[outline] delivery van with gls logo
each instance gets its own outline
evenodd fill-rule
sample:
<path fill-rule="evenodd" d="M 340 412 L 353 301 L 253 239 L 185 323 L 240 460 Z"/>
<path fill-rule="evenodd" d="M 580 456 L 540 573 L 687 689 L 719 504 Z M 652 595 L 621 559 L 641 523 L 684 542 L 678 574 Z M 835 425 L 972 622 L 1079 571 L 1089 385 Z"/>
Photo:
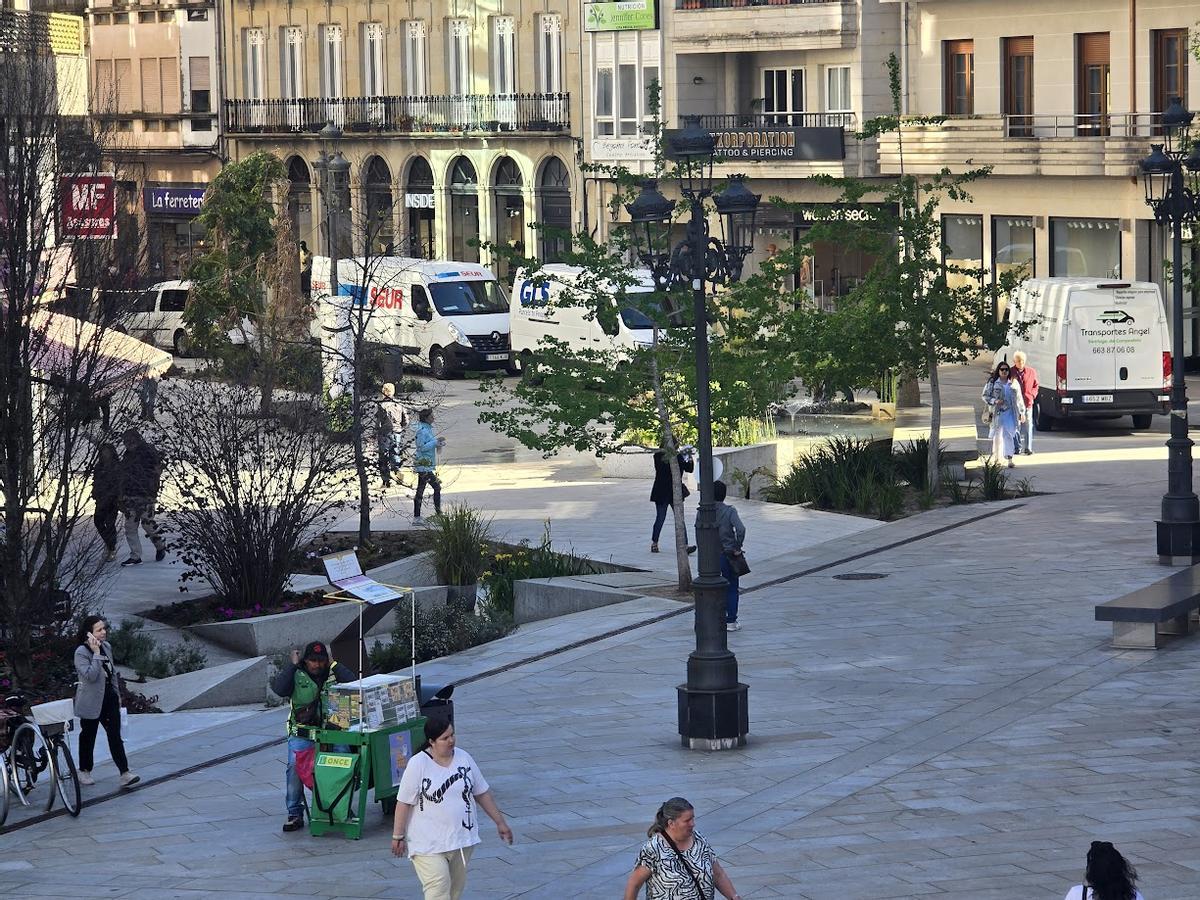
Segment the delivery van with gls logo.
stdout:
<path fill-rule="evenodd" d="M 1025 280 L 1014 295 L 1010 331 L 1007 343 L 995 356 L 1011 363 L 1013 353 L 1023 349 L 1041 384 L 1033 411 L 1035 427 L 1041 432 L 1078 418 L 1113 418 L 1130 414 L 1135 428 L 1150 428 L 1154 413 L 1168 413 L 1172 363 L 1166 315 L 1157 285 L 1147 282 L 1123 282 L 1099 278 L 1061 277 Z"/>
<path fill-rule="evenodd" d="M 514 280 L 511 304 L 512 350 L 518 365 L 526 363 L 537 350 L 540 340 L 548 337 L 564 342 L 571 348 L 632 350 L 639 346 L 649 346 L 653 341 L 653 322 L 632 304 L 623 301 L 616 291 L 601 282 L 591 286 L 584 278 L 584 268 L 560 264 L 548 264 L 535 272 L 519 269 Z M 637 282 L 625 289 L 626 294 L 648 294 L 654 291 L 653 280 L 647 271 L 635 271 Z M 577 291 L 597 290 L 603 293 L 603 305 L 583 302 L 583 298 L 570 296 L 568 289 L 573 284 Z"/>
<path fill-rule="evenodd" d="M 511 363 L 508 297 L 492 272 L 476 263 L 433 261 L 399 257 L 379 257 L 338 260 L 339 302 L 329 303 L 329 261 L 327 257 L 313 257 L 312 288 L 314 301 L 334 308 L 334 320 L 356 310 L 363 315 L 365 341 L 398 351 L 406 363 L 427 366 L 435 377 L 444 378 L 456 372 L 507 369 Z M 327 309 L 316 317 L 315 330 L 331 321 Z"/>

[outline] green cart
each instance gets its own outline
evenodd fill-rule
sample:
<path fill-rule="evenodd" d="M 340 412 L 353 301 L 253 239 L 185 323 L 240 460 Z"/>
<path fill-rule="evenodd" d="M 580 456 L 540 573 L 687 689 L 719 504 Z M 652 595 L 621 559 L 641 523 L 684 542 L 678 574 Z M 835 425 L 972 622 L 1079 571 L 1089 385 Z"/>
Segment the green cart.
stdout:
<path fill-rule="evenodd" d="M 424 716 L 401 723 L 363 732 L 308 728 L 303 735 L 317 744 L 314 768 L 314 785 L 309 823 L 310 833 L 317 836 L 333 832 L 355 840 L 361 838 L 367 810 L 368 792 L 373 790 L 375 801 L 380 802 L 385 818 L 394 811 L 400 776 L 409 759 L 423 743 Z"/>

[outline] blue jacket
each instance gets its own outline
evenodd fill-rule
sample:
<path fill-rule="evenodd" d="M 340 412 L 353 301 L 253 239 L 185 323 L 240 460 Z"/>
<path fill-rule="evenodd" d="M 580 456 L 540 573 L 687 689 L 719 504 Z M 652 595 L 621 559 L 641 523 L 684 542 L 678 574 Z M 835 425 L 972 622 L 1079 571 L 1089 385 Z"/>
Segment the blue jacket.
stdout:
<path fill-rule="evenodd" d="M 415 438 L 414 471 L 429 473 L 435 471 L 437 464 L 437 439 L 434 434 L 432 424 L 425 422 L 420 422 L 417 427 Z"/>

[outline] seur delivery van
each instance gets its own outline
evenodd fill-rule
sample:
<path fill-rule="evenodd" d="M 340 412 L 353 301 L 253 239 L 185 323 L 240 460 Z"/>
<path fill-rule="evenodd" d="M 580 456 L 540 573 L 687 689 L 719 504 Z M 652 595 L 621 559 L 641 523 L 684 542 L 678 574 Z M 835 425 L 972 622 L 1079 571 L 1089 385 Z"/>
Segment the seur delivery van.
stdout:
<path fill-rule="evenodd" d="M 329 302 L 329 257 L 313 257 L 312 294 L 318 308 L 314 321 L 314 337 L 332 320 L 344 319 L 351 309 L 361 309 L 365 316 L 364 337 L 368 342 L 397 350 L 407 363 L 427 366 L 436 378 L 445 378 L 456 372 L 507 369 L 511 363 L 508 297 L 492 272 L 477 263 L 426 260 L 400 257 L 351 258 L 338 260 L 339 303 Z"/>
<path fill-rule="evenodd" d="M 1022 349 L 1038 375 L 1040 386 L 1033 412 L 1036 430 L 1045 431 L 1073 419 L 1131 416 L 1135 429 L 1149 428 L 1155 413 L 1168 414 L 1172 361 L 1166 315 L 1158 287 L 1153 283 L 1082 277 L 1029 278 L 1016 289 L 1010 309 L 1010 330 L 1006 344 L 996 354 L 996 361 L 1011 361 L 1013 353 Z"/>

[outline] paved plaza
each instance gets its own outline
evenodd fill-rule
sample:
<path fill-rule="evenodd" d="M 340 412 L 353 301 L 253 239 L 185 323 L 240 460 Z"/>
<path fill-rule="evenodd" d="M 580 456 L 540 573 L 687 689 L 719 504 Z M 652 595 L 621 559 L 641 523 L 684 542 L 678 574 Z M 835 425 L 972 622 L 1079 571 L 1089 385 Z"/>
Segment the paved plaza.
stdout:
<path fill-rule="evenodd" d="M 1111 840 L 1136 863 L 1147 900 L 1195 900 L 1200 894 L 1198 787 L 1200 635 L 1176 640 L 1157 652 L 1111 650 L 1109 626 L 1094 621 L 1092 606 L 1166 575 L 1153 559 L 1153 523 L 1165 481 L 1160 432 L 1142 435 L 1103 425 L 1079 433 L 1046 435 L 1026 468 L 1054 493 L 1001 503 L 944 508 L 883 526 L 855 519 L 772 554 L 751 532 L 742 631 L 729 636 L 750 691 L 752 733 L 746 749 L 719 754 L 685 752 L 675 733 L 675 694 L 694 635 L 688 606 L 654 597 L 526 627 L 500 642 L 420 667 L 430 680 L 464 680 L 455 695 L 460 744 L 477 758 L 517 836 L 508 849 L 487 824 L 469 873 L 468 898 L 618 897 L 655 808 L 670 795 L 687 796 L 742 896 L 830 900 L 935 897 L 1061 897 L 1079 879 L 1090 840 Z M 96 896 L 140 898 L 421 897 L 411 865 L 388 856 L 389 826 L 374 809 L 362 842 L 282 833 L 283 711 L 277 710 L 214 714 L 154 743 L 134 743 L 133 762 L 148 784 L 124 796 L 111 796 L 115 773 L 105 764 L 88 796 L 104 797 L 75 819 L 59 817 L 0 835 L 0 896 Z M 974 441 L 969 392 L 976 374 L 964 369 L 961 400 L 950 422 L 954 441 Z M 603 530 L 604 502 L 589 508 L 595 530 Z M 586 540 L 586 528 L 572 517 L 562 525 Z M 876 580 L 839 580 L 851 572 L 883 575 Z M 1099 455 L 1084 465 L 1067 465 L 1080 452 Z"/>

